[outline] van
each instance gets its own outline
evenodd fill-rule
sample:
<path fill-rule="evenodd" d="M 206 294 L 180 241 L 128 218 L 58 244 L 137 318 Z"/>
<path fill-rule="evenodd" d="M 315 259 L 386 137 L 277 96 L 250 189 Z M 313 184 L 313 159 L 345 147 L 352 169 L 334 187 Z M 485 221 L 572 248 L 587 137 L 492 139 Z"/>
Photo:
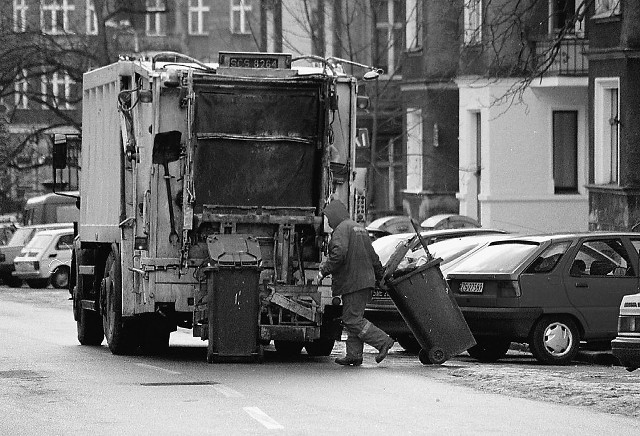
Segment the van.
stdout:
<path fill-rule="evenodd" d="M 37 233 L 14 260 L 15 271 L 13 272 L 14 276 L 26 281 L 30 288 L 44 288 L 50 283 L 57 289 L 68 287 L 72 254 L 72 249 L 74 234 L 73 229 L 57 229 L 55 230 L 44 230 Z"/>
<path fill-rule="evenodd" d="M 22 279 L 12 275 L 15 269 L 14 264 L 14 259 L 19 255 L 21 251 L 34 236 L 39 231 L 53 229 L 69 229 L 73 230 L 73 223 L 53 223 L 48 224 L 20 227 L 16 229 L 8 243 L 4 246 L 0 246 L 0 279 L 5 285 L 13 287 L 20 287 L 22 284 Z"/>
<path fill-rule="evenodd" d="M 69 191 L 60 193 L 51 193 L 35 197 L 28 199 L 23 212 L 23 225 L 33 225 L 51 223 L 58 223 L 77 222 L 79 217 L 79 209 L 77 205 L 79 191 Z"/>

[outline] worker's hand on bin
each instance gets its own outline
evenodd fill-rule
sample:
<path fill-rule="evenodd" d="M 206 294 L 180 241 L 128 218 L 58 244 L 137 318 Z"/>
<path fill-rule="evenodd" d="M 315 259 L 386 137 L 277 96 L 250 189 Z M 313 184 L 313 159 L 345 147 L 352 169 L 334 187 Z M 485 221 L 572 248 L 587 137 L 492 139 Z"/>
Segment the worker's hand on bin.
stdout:
<path fill-rule="evenodd" d="M 321 283 L 324 278 L 323 272 L 319 271 L 317 276 L 317 281 Z"/>
<path fill-rule="evenodd" d="M 377 287 L 383 290 L 388 290 L 388 286 L 385 279 L 384 278 L 376 282 L 376 287 Z"/>

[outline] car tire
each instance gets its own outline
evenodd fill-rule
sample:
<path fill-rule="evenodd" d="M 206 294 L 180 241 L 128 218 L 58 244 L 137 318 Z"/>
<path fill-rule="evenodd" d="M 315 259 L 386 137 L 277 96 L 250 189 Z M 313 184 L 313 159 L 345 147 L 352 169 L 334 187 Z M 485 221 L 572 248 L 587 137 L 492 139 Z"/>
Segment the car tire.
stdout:
<path fill-rule="evenodd" d="M 30 288 L 38 289 L 45 288 L 47 287 L 49 283 L 49 279 L 29 279 L 25 281 L 27 282 L 27 283 Z"/>
<path fill-rule="evenodd" d="M 289 341 L 278 340 L 274 340 L 274 345 L 277 353 L 284 357 L 293 357 L 298 356 L 301 352 L 305 344 L 303 342 Z"/>
<path fill-rule="evenodd" d="M 54 272 L 51 277 L 51 283 L 54 288 L 58 289 L 62 289 L 67 288 L 69 284 L 69 280 L 70 272 L 69 268 L 65 266 L 62 266 L 57 268 Z"/>
<path fill-rule="evenodd" d="M 304 346 L 308 355 L 316 357 L 317 356 L 329 356 L 334 348 L 335 341 L 332 339 L 321 339 L 311 342 L 307 342 Z"/>
<path fill-rule="evenodd" d="M 137 344 L 134 337 L 133 325 L 132 320 L 127 320 L 122 317 L 122 279 L 119 255 L 115 246 L 107 258 L 100 290 L 100 298 L 104 335 L 107 340 L 109 348 L 113 354 L 118 355 L 131 354 L 135 349 Z"/>
<path fill-rule="evenodd" d="M 575 323 L 572 319 L 565 317 L 542 317 L 536 324 L 532 332 L 529 345 L 533 356 L 541 363 L 552 365 L 566 365 L 570 363 L 578 352 L 580 340 L 580 335 L 577 327 Z"/>
<path fill-rule="evenodd" d="M 406 351 L 413 354 L 418 354 L 422 348 L 415 337 L 411 333 L 406 335 L 402 335 L 397 337 L 398 342 L 404 349 Z"/>
<path fill-rule="evenodd" d="M 511 342 L 510 340 L 499 338 L 476 338 L 476 345 L 467 350 L 468 354 L 473 358 L 484 363 L 493 363 L 505 356 L 509 349 Z"/>

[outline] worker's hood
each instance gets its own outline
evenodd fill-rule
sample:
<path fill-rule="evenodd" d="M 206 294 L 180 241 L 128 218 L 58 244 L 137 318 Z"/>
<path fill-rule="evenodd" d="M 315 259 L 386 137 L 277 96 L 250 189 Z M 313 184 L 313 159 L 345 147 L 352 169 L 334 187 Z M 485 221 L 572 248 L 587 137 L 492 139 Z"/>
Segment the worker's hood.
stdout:
<path fill-rule="evenodd" d="M 334 229 L 342 222 L 349 219 L 349 214 L 345 205 L 341 201 L 337 200 L 333 200 L 324 208 L 323 213 L 327 218 L 329 226 Z"/>

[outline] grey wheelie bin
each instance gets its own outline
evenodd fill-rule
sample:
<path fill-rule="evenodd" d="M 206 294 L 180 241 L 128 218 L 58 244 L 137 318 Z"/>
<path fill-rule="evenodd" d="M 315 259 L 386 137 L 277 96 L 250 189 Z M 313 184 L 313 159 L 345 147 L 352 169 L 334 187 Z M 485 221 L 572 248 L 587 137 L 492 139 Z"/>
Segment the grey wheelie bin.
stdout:
<path fill-rule="evenodd" d="M 419 361 L 424 364 L 440 364 L 474 346 L 476 342 L 440 270 L 441 258 L 433 259 L 429 253 L 427 262 L 419 267 L 401 270 L 396 268 L 407 252 L 409 244 L 399 246 L 387 265 L 385 273 L 385 281 L 388 287 L 387 291 L 408 326 L 422 348 L 419 354 Z"/>
<path fill-rule="evenodd" d="M 257 240 L 248 235 L 231 234 L 229 235 L 211 235 L 207 241 L 211 266 L 206 268 L 205 272 L 207 291 L 208 333 L 208 343 L 207 362 L 221 362 L 262 361 L 262 348 L 259 341 L 259 314 L 260 310 L 259 287 L 261 255 Z"/>

